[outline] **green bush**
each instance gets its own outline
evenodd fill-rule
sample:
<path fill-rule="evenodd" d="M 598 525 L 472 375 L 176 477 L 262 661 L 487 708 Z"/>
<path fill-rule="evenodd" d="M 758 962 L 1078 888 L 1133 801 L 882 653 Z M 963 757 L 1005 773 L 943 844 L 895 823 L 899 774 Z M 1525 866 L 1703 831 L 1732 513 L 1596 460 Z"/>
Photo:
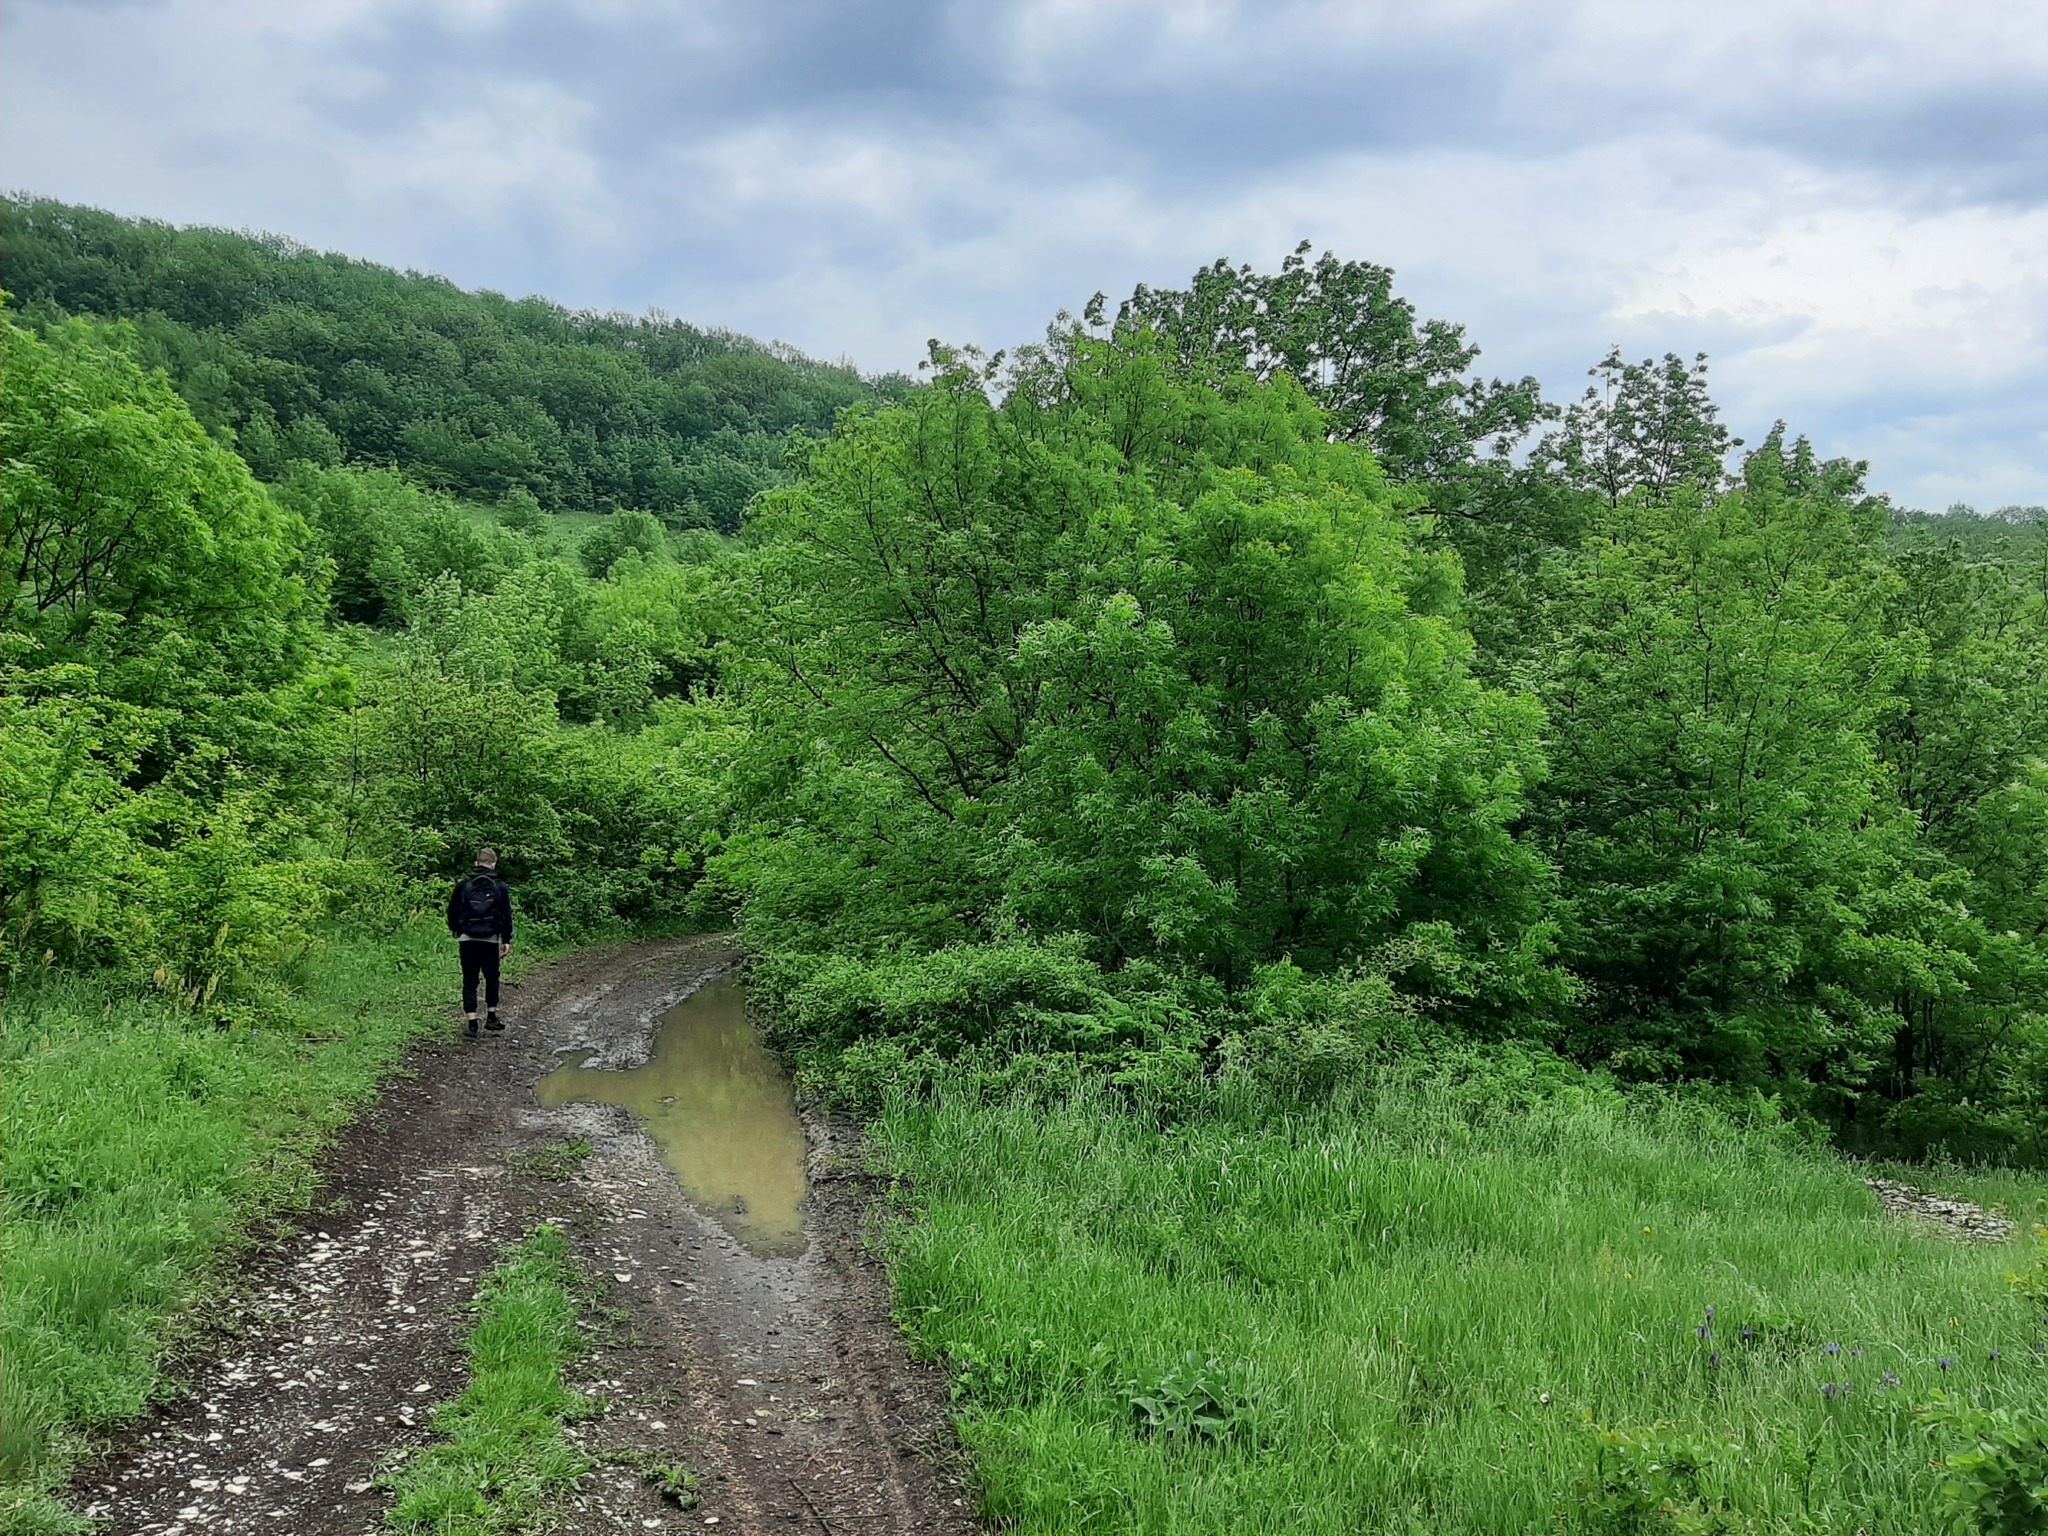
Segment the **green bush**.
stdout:
<path fill-rule="evenodd" d="M 891 1037 L 947 1057 L 968 1046 L 999 1042 L 1013 1049 L 1082 1049 L 1115 1045 L 1120 1033 L 1103 1018 L 1118 1007 L 1078 937 L 1045 941 L 951 946 L 931 954 L 906 954 L 871 960 L 839 955 L 770 958 L 760 968 L 763 986 L 777 1005 L 777 1024 L 798 1041 L 841 1047 L 867 1037 Z"/>
<path fill-rule="evenodd" d="M 278 487 L 278 499 L 301 515 L 319 536 L 322 550 L 335 567 L 330 595 L 337 615 L 347 621 L 392 626 L 407 620 L 421 591 L 436 578 L 451 577 L 471 592 L 489 592 L 528 555 L 522 541 L 471 516 L 448 498 L 423 489 L 393 471 L 363 467 L 328 469 L 299 462 Z"/>
<path fill-rule="evenodd" d="M 1948 1505 L 1949 1529 L 1959 1536 L 2024 1536 L 2048 1529 L 2048 1414 L 1973 1406 L 1938 1392 L 1920 1417 L 1945 1445 L 1941 1464 L 1947 1476 L 1942 1489 Z"/>
<path fill-rule="evenodd" d="M 605 579 L 628 554 L 647 559 L 665 554 L 665 542 L 662 525 L 649 513 L 638 511 L 616 512 L 592 526 L 579 540 L 577 554 L 585 570 L 593 579 Z"/>
<path fill-rule="evenodd" d="M 737 680 L 757 730 L 740 765 L 742 829 L 710 860 L 710 878 L 740 893 L 743 924 L 790 1039 L 832 1048 L 882 1035 L 946 1056 L 973 1049 L 1078 1054 L 1125 1071 L 1142 1050 L 1185 1051 L 1223 1033 L 1235 1058 L 1311 1084 L 1336 1080 L 1367 1058 L 1413 997 L 1477 1027 L 1519 1027 L 1568 1001 L 1571 983 L 1551 965 L 1548 870 L 1511 830 L 1543 765 L 1532 704 L 1473 680 L 1452 565 L 1416 544 L 1370 459 L 1326 441 L 1323 418 L 1292 383 L 1175 379 L 1156 337 L 1072 335 L 1027 359 L 996 406 L 979 371 L 956 365 L 897 409 L 848 416 L 799 486 L 763 497 L 749 524 L 762 542 L 744 578 L 758 595 Z M 1335 980 L 1376 964 L 1375 980 Z"/>

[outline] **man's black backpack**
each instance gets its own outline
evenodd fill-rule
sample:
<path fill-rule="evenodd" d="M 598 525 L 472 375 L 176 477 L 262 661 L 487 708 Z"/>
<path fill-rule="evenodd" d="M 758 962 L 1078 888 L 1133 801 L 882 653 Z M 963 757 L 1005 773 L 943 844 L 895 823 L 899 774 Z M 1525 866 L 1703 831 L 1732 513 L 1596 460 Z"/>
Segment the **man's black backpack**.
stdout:
<path fill-rule="evenodd" d="M 458 922 L 462 936 L 468 938 L 483 939 L 498 937 L 500 933 L 499 913 L 501 884 L 495 876 L 479 871 L 471 875 L 463 882 L 457 902 Z"/>

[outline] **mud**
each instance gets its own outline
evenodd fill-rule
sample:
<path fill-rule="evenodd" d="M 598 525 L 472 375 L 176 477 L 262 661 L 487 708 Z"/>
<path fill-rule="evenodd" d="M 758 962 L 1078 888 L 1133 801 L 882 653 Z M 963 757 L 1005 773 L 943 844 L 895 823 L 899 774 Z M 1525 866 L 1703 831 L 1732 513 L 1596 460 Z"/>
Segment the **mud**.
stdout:
<path fill-rule="evenodd" d="M 377 1474 L 430 1437 L 431 1407 L 463 1390 L 466 1306 L 498 1250 L 540 1220 L 562 1224 L 595 1290 L 593 1348 L 574 1382 L 608 1406 L 573 1432 L 599 1464 L 563 1503 L 555 1528 L 579 1533 L 676 1529 L 842 1535 L 976 1530 L 946 1421 L 943 1381 L 908 1359 L 888 1314 L 886 1282 L 862 1241 L 870 1186 L 827 1125 L 806 1119 L 802 1253 L 752 1252 L 685 1193 L 644 1128 L 616 1104 L 539 1104 L 534 1085 L 568 1058 L 623 1072 L 653 1061 L 657 1023 L 688 995 L 732 970 L 732 953 L 703 941 L 654 943 L 586 954 L 534 974 L 508 996 L 507 1035 L 464 1041 L 453 1021 L 333 1151 L 322 1191 L 304 1220 L 268 1234 L 210 1321 L 215 1349 L 189 1367 L 177 1395 L 76 1483 L 73 1500 L 121 1533 L 256 1531 L 301 1536 L 376 1531 L 388 1504 Z M 642 1480 L 641 1467 L 684 1465 L 698 1476 L 702 1504 L 679 1513 Z M 587 1139 L 594 1151 L 564 1179 L 541 1177 L 547 1147 Z"/>

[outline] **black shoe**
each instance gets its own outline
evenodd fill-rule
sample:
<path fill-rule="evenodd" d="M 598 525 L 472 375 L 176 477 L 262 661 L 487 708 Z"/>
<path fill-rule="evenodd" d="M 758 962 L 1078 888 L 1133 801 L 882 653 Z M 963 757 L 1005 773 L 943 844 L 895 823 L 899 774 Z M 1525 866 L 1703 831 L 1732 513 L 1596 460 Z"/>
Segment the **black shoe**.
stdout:
<path fill-rule="evenodd" d="M 502 1032 L 505 1026 L 494 1012 L 488 1016 L 485 1026 L 487 1030 L 494 1032 Z"/>
<path fill-rule="evenodd" d="M 477 1022 L 473 1017 L 466 1020 L 465 1034 L 470 1038 L 475 1038 L 478 1033 L 478 1026 Z"/>

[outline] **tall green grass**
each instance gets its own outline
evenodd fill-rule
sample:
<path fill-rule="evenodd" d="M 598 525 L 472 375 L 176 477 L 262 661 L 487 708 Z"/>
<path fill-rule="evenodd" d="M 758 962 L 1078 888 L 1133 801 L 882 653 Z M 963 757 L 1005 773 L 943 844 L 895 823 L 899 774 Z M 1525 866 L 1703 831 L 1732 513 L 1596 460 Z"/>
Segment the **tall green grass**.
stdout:
<path fill-rule="evenodd" d="M 159 1362 L 210 1270 L 259 1214 L 301 1204 L 314 1186 L 313 1157 L 424 1030 L 447 1026 L 443 1003 L 453 997 L 447 941 L 436 923 L 421 920 L 381 939 L 340 940 L 317 946 L 272 996 L 196 1014 L 132 983 L 52 972 L 16 979 L 4 1007 L 4 1166 L 0 1166 L 4 1254 L 0 1259 L 0 1530 L 63 1529 L 68 1519 L 48 1496 L 88 1437 L 141 1412 L 157 1382 Z"/>
<path fill-rule="evenodd" d="M 2048 1409 L 2047 1332 L 2005 1279 L 2032 1254 L 1933 1238 L 1884 1219 L 1855 1171 L 1781 1127 L 1744 1125 L 1684 1099 L 1635 1102 L 1596 1088 L 1549 1090 L 1484 1076 L 1390 1079 L 1338 1107 L 1288 1115 L 1225 1089 L 1195 1118 L 1164 1126 L 1085 1090 L 1055 1104 L 897 1101 L 875 1126 L 883 1157 L 909 1181 L 915 1208 L 887 1237 L 899 1313 L 915 1344 L 953 1364 L 961 1433 L 979 1465 L 987 1515 L 1021 1531 L 1547 1533 L 1608 1530 L 1831 1531 L 1917 1536 L 1941 1527 L 1941 1448 L 1913 1418 L 1937 1389 L 2039 1416 Z"/>

